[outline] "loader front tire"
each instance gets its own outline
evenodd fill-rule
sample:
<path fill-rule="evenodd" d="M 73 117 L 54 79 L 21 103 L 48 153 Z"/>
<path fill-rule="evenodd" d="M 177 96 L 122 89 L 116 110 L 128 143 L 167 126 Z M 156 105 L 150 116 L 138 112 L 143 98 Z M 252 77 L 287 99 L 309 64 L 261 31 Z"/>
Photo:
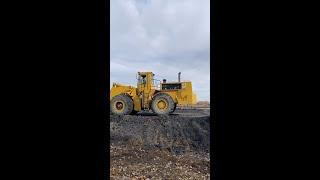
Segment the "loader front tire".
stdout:
<path fill-rule="evenodd" d="M 153 112 L 159 115 L 166 115 L 170 113 L 174 108 L 174 103 L 170 95 L 164 93 L 160 93 L 156 95 L 155 96 L 152 101 L 151 108 Z"/>
<path fill-rule="evenodd" d="M 133 109 L 133 101 L 129 96 L 124 94 L 121 94 L 116 96 L 111 100 L 110 107 L 112 113 L 118 115 L 128 115 L 132 113 Z"/>

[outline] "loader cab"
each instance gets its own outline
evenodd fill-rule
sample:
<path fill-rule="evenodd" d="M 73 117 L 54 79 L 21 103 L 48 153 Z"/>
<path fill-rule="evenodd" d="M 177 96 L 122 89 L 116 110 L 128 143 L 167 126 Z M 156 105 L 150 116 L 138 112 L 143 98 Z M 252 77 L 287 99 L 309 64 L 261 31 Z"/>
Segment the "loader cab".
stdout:
<path fill-rule="evenodd" d="M 154 74 L 151 72 L 138 72 L 137 77 L 137 87 L 139 92 L 144 90 L 149 91 L 150 91 L 150 90 L 153 85 L 153 80 Z"/>
<path fill-rule="evenodd" d="M 139 97 L 141 100 L 142 109 L 149 109 L 150 105 L 149 99 L 150 99 L 154 92 L 153 87 L 153 80 L 154 74 L 151 72 L 138 72 L 137 79 L 137 93 Z"/>
<path fill-rule="evenodd" d="M 139 87 L 139 85 L 145 85 L 149 84 L 152 85 L 152 81 L 154 74 L 151 72 L 138 72 L 137 77 L 138 82 L 137 82 Z"/>

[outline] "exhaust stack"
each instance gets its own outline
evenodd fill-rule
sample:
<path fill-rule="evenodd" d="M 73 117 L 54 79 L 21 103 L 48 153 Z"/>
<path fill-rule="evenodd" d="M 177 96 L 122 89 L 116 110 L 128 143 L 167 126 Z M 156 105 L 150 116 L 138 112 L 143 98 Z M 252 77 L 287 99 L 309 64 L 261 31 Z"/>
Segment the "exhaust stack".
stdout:
<path fill-rule="evenodd" d="M 179 71 L 178 76 L 178 82 L 180 82 L 181 71 L 180 73 Z"/>

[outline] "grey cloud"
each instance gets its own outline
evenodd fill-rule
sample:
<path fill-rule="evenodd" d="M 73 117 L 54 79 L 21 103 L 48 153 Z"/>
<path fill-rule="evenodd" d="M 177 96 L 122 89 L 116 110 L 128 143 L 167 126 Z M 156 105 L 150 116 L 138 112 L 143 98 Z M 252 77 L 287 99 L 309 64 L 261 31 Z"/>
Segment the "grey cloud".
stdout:
<path fill-rule="evenodd" d="M 210 23 L 209 0 L 111 0 L 111 22 L 110 26 L 111 68 L 111 82 L 119 82 L 134 85 L 136 82 L 135 75 L 137 71 L 148 70 L 153 71 L 160 79 L 165 78 L 169 80 L 177 80 L 177 72 L 182 72 L 182 80 L 192 80 L 194 89 L 197 92 L 199 100 L 209 100 L 210 96 L 210 49 Z"/>

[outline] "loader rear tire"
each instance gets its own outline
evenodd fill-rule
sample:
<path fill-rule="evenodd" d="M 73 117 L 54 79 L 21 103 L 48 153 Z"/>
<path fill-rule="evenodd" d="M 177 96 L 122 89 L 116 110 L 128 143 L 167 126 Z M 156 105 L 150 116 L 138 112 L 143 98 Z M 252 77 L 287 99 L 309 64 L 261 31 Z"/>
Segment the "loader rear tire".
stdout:
<path fill-rule="evenodd" d="M 118 115 L 128 115 L 132 113 L 133 109 L 133 101 L 129 96 L 124 94 L 121 94 L 116 96 L 111 100 L 110 107 L 112 113 Z"/>
<path fill-rule="evenodd" d="M 173 109 L 169 112 L 172 113 L 173 113 L 176 109 L 177 104 L 175 102 Z"/>
<path fill-rule="evenodd" d="M 135 115 L 139 112 L 134 110 L 129 114 L 131 115 Z"/>
<path fill-rule="evenodd" d="M 171 97 L 170 95 L 164 93 L 160 93 L 156 95 L 155 96 L 152 101 L 151 108 L 153 112 L 159 115 L 166 115 L 170 113 L 174 108 L 174 102 Z"/>

